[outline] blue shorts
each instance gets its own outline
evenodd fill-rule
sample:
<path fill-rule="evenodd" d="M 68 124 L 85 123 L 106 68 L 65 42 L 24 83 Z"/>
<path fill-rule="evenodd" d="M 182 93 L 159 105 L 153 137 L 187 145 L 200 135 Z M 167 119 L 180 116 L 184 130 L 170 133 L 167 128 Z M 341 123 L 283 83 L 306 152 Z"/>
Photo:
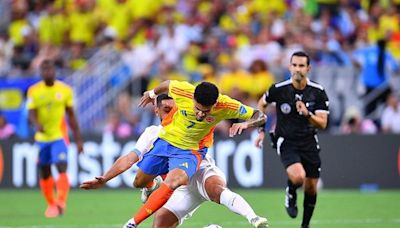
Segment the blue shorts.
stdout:
<path fill-rule="evenodd" d="M 154 143 L 154 147 L 148 152 L 144 154 L 143 158 L 137 165 L 144 173 L 152 175 L 160 175 L 165 174 L 174 169 L 178 168 L 185 171 L 190 179 L 197 170 L 200 164 L 207 152 L 207 148 L 203 148 L 197 151 L 187 150 L 180 149 L 170 144 L 166 141 L 162 139 L 158 138 Z"/>
<path fill-rule="evenodd" d="M 41 165 L 47 165 L 59 163 L 67 163 L 67 155 L 68 150 L 65 142 L 62 138 L 58 140 L 49 142 L 36 142 L 39 147 L 39 159 L 38 164 Z"/>

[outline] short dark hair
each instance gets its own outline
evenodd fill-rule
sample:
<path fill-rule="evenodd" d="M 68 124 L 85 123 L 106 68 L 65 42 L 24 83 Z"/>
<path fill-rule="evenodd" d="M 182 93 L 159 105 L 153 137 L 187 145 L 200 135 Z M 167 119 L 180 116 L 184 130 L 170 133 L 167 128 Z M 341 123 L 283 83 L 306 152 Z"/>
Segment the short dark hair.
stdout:
<path fill-rule="evenodd" d="M 44 59 L 40 65 L 42 67 L 45 65 L 55 66 L 55 64 L 53 60 L 49 59 L 45 59 L 45 61 Z"/>
<path fill-rule="evenodd" d="M 164 94 L 161 94 L 157 95 L 156 99 L 156 103 L 157 107 L 160 107 L 163 100 L 168 100 L 172 99 L 172 98 L 168 96 L 169 95 L 162 93 Z"/>
<path fill-rule="evenodd" d="M 216 85 L 213 84 L 208 82 L 203 82 L 196 86 L 194 94 L 194 99 L 200 104 L 204 106 L 209 106 L 214 105 L 217 101 L 219 95 L 219 91 Z"/>
<path fill-rule="evenodd" d="M 290 60 L 291 63 L 293 56 L 304 57 L 308 58 L 307 59 L 307 65 L 310 65 L 310 58 L 308 54 L 302 51 L 296 51 L 298 52 L 294 52 L 291 57 Z"/>

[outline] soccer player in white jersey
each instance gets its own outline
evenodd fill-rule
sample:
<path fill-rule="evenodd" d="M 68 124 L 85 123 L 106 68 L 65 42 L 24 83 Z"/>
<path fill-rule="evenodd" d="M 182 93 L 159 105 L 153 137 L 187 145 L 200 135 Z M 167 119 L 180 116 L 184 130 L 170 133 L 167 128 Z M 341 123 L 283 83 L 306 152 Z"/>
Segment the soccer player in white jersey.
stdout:
<path fill-rule="evenodd" d="M 95 177 L 95 179 L 83 182 L 79 187 L 86 190 L 100 188 L 104 186 L 106 182 L 117 176 L 132 167 L 135 163 L 139 161 L 143 154 L 147 152 L 151 149 L 152 145 L 157 138 L 158 134 L 162 127 L 162 125 L 153 125 L 146 128 L 139 138 L 133 150 L 127 154 L 120 157 L 104 175 Z M 160 94 L 157 98 L 156 103 L 155 112 L 157 116 L 159 116 L 161 121 L 167 117 L 174 106 L 174 101 L 169 97 L 165 94 Z"/>
<path fill-rule="evenodd" d="M 254 227 L 261 228 L 268 227 L 267 219 L 256 215 L 254 211 L 244 198 L 226 188 L 226 178 L 222 171 L 215 165 L 215 161 L 207 154 L 205 158 L 201 163 L 199 169 L 191 179 L 189 185 L 184 185 L 175 190 L 168 202 L 159 210 L 155 213 L 154 227 L 175 227 L 183 223 L 185 219 L 190 218 L 197 208 L 205 201 L 211 201 L 224 205 L 230 210 L 245 217 Z M 120 157 L 105 175 L 97 177 L 93 180 L 83 182 L 79 187 L 87 190 L 100 188 L 108 181 L 130 168 L 134 164 L 151 148 L 153 142 L 157 139 L 161 126 L 149 126 L 139 138 L 134 150 L 126 155 Z M 163 93 L 157 97 L 157 106 L 154 110 L 161 120 L 168 118 L 173 105 L 173 100 Z M 162 178 L 157 178 L 150 190 L 145 189 L 142 195 L 142 200 L 146 200 L 148 195 L 158 187 Z"/>

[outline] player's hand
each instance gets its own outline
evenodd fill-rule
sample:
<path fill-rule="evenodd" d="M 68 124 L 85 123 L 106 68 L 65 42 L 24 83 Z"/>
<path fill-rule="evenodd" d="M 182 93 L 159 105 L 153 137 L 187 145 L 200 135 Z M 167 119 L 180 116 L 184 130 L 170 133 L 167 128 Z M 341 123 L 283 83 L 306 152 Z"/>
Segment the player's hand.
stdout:
<path fill-rule="evenodd" d="M 264 131 L 260 131 L 262 132 L 259 132 L 259 134 L 255 141 L 255 146 L 259 148 L 262 148 L 265 136 L 265 132 Z"/>
<path fill-rule="evenodd" d="M 82 189 L 88 190 L 93 189 L 97 189 L 103 187 L 107 181 L 106 180 L 104 176 L 96 176 L 95 179 L 83 182 L 79 187 Z"/>
<path fill-rule="evenodd" d="M 232 137 L 233 137 L 238 134 L 241 134 L 243 130 L 248 128 L 248 124 L 247 122 L 243 122 L 241 123 L 236 123 L 231 126 L 229 130 L 229 136 Z"/>
<path fill-rule="evenodd" d="M 300 115 L 307 116 L 309 112 L 305 105 L 303 101 L 296 101 L 296 107 L 297 111 Z"/>
<path fill-rule="evenodd" d="M 148 104 L 150 103 L 154 103 L 154 99 L 151 98 L 149 94 L 149 91 L 147 91 L 143 93 L 143 95 L 140 100 L 139 107 L 144 107 Z"/>
<path fill-rule="evenodd" d="M 77 150 L 79 154 L 82 153 L 83 153 L 83 143 L 84 142 L 80 141 L 76 143 L 77 146 Z"/>
<path fill-rule="evenodd" d="M 44 129 L 42 125 L 40 124 L 39 123 L 36 127 L 37 132 L 41 132 L 44 133 Z"/>

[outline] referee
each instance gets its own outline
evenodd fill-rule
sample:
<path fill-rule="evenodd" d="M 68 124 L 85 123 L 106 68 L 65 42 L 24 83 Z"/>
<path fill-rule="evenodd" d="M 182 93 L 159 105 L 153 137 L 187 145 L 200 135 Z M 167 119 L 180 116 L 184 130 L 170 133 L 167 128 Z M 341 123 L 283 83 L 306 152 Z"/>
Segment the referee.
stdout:
<path fill-rule="evenodd" d="M 304 184 L 303 218 L 301 227 L 304 228 L 308 227 L 315 207 L 317 196 L 317 184 L 320 173 L 321 162 L 319 154 L 320 149 L 317 136 L 317 128 L 322 129 L 326 128 L 329 111 L 328 110 L 328 98 L 323 87 L 316 83 L 309 80 L 307 76 L 310 70 L 310 58 L 305 52 L 296 52 L 291 56 L 289 68 L 291 75 L 290 79 L 273 85 L 263 96 L 258 103 L 259 110 L 265 110 L 268 103 L 276 103 L 277 121 L 273 142 L 281 161 L 286 169 L 288 177 L 288 185 L 286 189 L 285 205 L 287 212 L 291 218 L 296 218 L 298 214 L 296 189 L 300 187 Z M 264 128 L 261 128 L 256 143 L 258 145 L 263 142 L 265 135 Z"/>

